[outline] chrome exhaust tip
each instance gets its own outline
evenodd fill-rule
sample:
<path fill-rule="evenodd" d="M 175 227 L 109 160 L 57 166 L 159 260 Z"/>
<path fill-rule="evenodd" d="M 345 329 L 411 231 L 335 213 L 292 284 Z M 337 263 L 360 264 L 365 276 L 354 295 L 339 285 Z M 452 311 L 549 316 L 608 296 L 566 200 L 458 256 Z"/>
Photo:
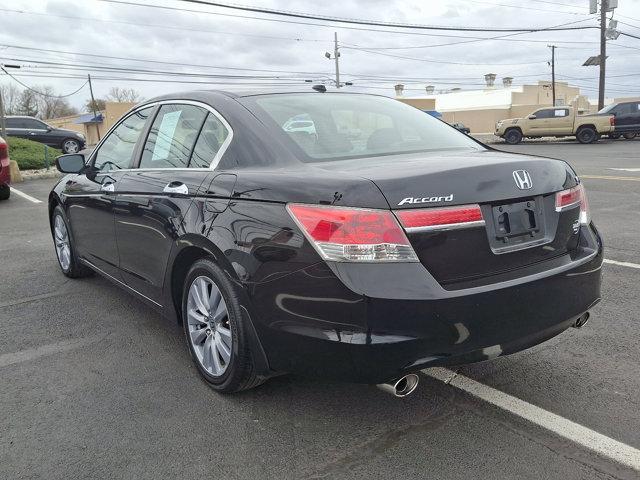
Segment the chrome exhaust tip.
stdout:
<path fill-rule="evenodd" d="M 416 388 L 419 382 L 419 376 L 413 373 L 404 376 L 394 381 L 388 383 L 376 384 L 378 388 L 399 398 L 405 397 L 411 394 Z"/>
<path fill-rule="evenodd" d="M 587 312 L 577 319 L 573 326 L 575 328 L 581 328 L 588 323 L 589 318 L 591 313 Z"/>

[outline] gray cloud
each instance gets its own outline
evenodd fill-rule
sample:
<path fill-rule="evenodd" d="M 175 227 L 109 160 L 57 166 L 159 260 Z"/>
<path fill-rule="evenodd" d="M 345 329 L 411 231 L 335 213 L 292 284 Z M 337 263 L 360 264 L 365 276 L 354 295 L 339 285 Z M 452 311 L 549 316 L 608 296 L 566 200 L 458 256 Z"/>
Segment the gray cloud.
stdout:
<path fill-rule="evenodd" d="M 323 52 L 333 50 L 333 32 L 337 30 L 341 45 L 341 68 L 344 80 L 353 80 L 355 89 L 392 95 L 394 82 L 403 82 L 410 88 L 421 89 L 428 83 L 442 89 L 454 87 L 479 88 L 484 73 L 492 72 L 501 76 L 514 76 L 516 83 L 532 82 L 550 77 L 548 41 L 559 42 L 557 71 L 561 80 L 570 77 L 581 80 L 570 80 L 585 87 L 584 92 L 593 96 L 598 69 L 580 66 L 587 57 L 598 53 L 598 31 L 593 30 L 516 35 L 509 40 L 534 39 L 542 42 L 488 41 L 421 49 L 375 50 L 381 53 L 445 62 L 484 63 L 488 65 L 456 65 L 395 58 L 345 47 L 354 46 L 370 49 L 450 43 L 465 39 L 442 36 L 407 35 L 256 20 L 226 16 L 234 15 L 282 19 L 277 17 L 196 5 L 170 0 L 158 0 L 155 4 L 219 13 L 213 14 L 174 11 L 104 3 L 93 0 L 15 0 L 1 9 L 23 10 L 24 14 L 0 10 L 3 28 L 0 32 L 0 45 L 13 45 L 124 57 L 223 67 L 333 73 L 333 62 L 326 59 Z M 439 25 L 514 27 L 525 26 L 549 26 L 590 18 L 576 13 L 587 13 L 586 0 L 564 0 L 575 8 L 511 0 L 453 0 L 441 2 L 377 0 L 328 0 L 318 3 L 283 0 L 248 0 L 244 3 L 281 9 L 346 17 Z M 0 62 L 15 58 L 30 66 L 35 60 L 61 63 L 193 72 L 250 74 L 250 72 L 145 63 L 4 48 L 0 47 Z M 640 40 L 622 38 L 610 43 L 609 75 L 611 96 L 620 96 L 622 91 L 640 94 L 637 77 L 614 77 L 623 74 L 640 72 L 640 48 Z M 103 80 L 98 77 L 126 76 L 132 78 L 152 78 L 140 75 L 93 72 L 96 96 L 103 96 L 113 85 L 136 88 L 147 98 L 164 92 L 206 87 L 202 85 L 138 82 L 130 80 Z M 61 93 L 68 93 L 83 83 L 81 79 L 40 78 L 25 76 L 30 73 L 87 74 L 82 70 L 41 68 L 23 68 L 21 80 L 30 85 L 50 84 Z M 640 34 L 640 0 L 621 0 L 616 17 L 637 27 L 619 25 L 620 29 Z M 558 13 L 491 5 L 496 3 L 567 12 Z M 84 91 L 71 99 L 79 107 L 89 95 Z M 367 76 L 389 77 L 385 82 L 361 78 Z M 441 35 L 467 35 L 462 33 L 432 32 Z M 472 33 L 468 36 L 490 36 L 498 34 Z M 83 17 L 88 19 L 74 20 L 57 16 Z M 597 25 L 593 19 L 583 25 Z M 531 65 L 506 65 L 535 62 Z M 593 43 L 559 43 L 568 41 Z M 4 76 L 0 82 L 11 81 Z M 411 78 L 425 79 L 413 82 Z"/>

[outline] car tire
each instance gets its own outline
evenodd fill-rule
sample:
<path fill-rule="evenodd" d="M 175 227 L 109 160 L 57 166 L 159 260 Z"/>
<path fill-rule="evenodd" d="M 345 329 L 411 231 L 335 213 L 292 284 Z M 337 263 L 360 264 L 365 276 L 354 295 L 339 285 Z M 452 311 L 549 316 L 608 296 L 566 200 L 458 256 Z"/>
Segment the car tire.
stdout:
<path fill-rule="evenodd" d="M 61 150 L 66 154 L 74 153 L 78 153 L 80 150 L 80 142 L 77 140 L 70 138 L 64 139 L 61 145 Z"/>
<path fill-rule="evenodd" d="M 507 144 L 513 145 L 517 144 L 521 142 L 523 137 L 521 131 L 518 129 L 513 128 L 506 131 L 504 137 L 505 140 Z"/>
<path fill-rule="evenodd" d="M 60 205 L 54 208 L 51 218 L 51 226 L 54 245 L 58 262 L 63 274 L 70 278 L 80 278 L 88 276 L 94 272 L 91 269 L 80 263 L 77 257 L 73 243 L 73 238 L 70 232 L 69 224 L 64 211 Z"/>
<path fill-rule="evenodd" d="M 598 138 L 598 134 L 594 128 L 590 127 L 581 127 L 576 134 L 577 140 L 582 144 L 587 144 L 594 143 Z"/>
<path fill-rule="evenodd" d="M 10 198 L 10 194 L 11 190 L 9 185 L 0 185 L 0 201 L 3 200 L 7 200 Z"/>
<path fill-rule="evenodd" d="M 242 296 L 238 286 L 234 283 L 226 272 L 210 259 L 206 258 L 195 262 L 187 274 L 183 287 L 182 304 L 182 316 L 185 338 L 189 351 L 199 373 L 209 386 L 220 393 L 232 393 L 252 388 L 263 382 L 263 378 L 256 375 L 250 343 L 247 310 L 240 305 Z"/>
<path fill-rule="evenodd" d="M 635 138 L 637 134 L 638 133 L 632 132 L 627 133 L 623 134 L 623 136 L 626 140 L 630 140 Z"/>

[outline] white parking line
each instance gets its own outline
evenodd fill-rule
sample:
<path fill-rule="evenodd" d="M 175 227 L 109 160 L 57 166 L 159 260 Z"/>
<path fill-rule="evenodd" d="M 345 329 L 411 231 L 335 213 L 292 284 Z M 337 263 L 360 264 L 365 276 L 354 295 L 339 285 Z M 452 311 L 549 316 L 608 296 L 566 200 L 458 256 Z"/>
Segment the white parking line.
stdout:
<path fill-rule="evenodd" d="M 640 264 L 636 264 L 636 263 L 617 261 L 608 259 L 603 259 L 603 262 L 609 264 L 627 267 L 632 268 L 640 269 Z"/>
<path fill-rule="evenodd" d="M 493 405 L 511 413 L 595 452 L 620 464 L 640 472 L 640 450 L 613 439 L 527 402 L 500 391 L 445 368 L 433 368 L 422 371 L 427 375 L 444 383 L 455 387 Z"/>
<path fill-rule="evenodd" d="M 19 363 L 36 359 L 37 358 L 76 349 L 100 341 L 105 336 L 94 336 L 84 338 L 61 341 L 56 343 L 48 344 L 33 348 L 11 353 L 0 354 L 0 368 Z"/>
<path fill-rule="evenodd" d="M 11 193 L 17 194 L 17 195 L 22 197 L 34 203 L 42 203 L 42 201 L 35 198 L 19 190 L 12 186 L 11 187 Z"/>

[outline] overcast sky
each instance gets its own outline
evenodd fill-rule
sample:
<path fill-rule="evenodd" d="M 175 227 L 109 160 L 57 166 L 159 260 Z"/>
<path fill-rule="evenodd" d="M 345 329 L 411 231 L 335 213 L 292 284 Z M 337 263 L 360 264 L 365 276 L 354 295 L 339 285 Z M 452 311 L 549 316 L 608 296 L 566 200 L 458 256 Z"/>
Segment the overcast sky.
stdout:
<path fill-rule="evenodd" d="M 349 28 L 343 24 L 301 20 L 215 7 L 202 6 L 176 0 L 129 0 L 135 3 L 159 5 L 192 11 L 182 11 L 102 2 L 97 0 L 14 0 L 0 5 L 0 62 L 24 66 L 20 71 L 8 70 L 28 86 L 52 85 L 59 94 L 71 93 L 85 82 L 77 77 L 92 73 L 96 97 L 103 97 L 112 86 L 135 88 L 146 98 L 167 92 L 207 87 L 204 83 L 155 83 L 133 79 L 228 83 L 224 85 L 209 84 L 211 88 L 238 88 L 235 84 L 257 82 L 250 78 L 238 80 L 171 76 L 167 71 L 202 75 L 225 74 L 268 77 L 262 83 L 298 83 L 307 78 L 317 82 L 334 77 L 334 63 L 323 55 L 333 51 L 333 34 L 337 31 L 341 48 L 340 67 L 343 81 L 353 81 L 353 89 L 392 95 L 394 83 L 405 83 L 408 95 L 419 95 L 429 83 L 439 90 L 456 87 L 481 88 L 485 72 L 514 77 L 514 85 L 550 78 L 550 50 L 546 43 L 556 43 L 558 81 L 566 80 L 581 87 L 585 95 L 596 96 L 598 68 L 580 66 L 588 57 L 599 53 L 599 30 L 520 34 L 503 39 L 441 45 L 469 40 L 461 37 L 493 37 L 501 34 L 421 31 L 381 32 Z M 588 0 L 450 0 L 431 1 L 419 0 L 327 0 L 320 2 L 237 0 L 240 4 L 325 15 L 393 22 L 470 27 L 549 27 L 572 22 L 576 26 L 597 26 L 596 17 L 588 14 Z M 609 43 L 608 84 L 607 96 L 640 95 L 640 39 L 622 37 Z M 640 0 L 621 0 L 613 18 L 619 19 L 619 30 L 640 36 Z M 69 98 L 72 104 L 80 107 L 90 95 L 87 87 Z M 154 63 L 76 55 L 90 54 L 169 63 Z M 100 66 L 145 70 L 149 72 L 100 71 Z M 282 19 L 318 24 L 323 26 L 282 23 Z M 58 50 L 75 54 L 22 49 L 18 47 Z M 2 73 L 1 83 L 14 82 Z"/>

